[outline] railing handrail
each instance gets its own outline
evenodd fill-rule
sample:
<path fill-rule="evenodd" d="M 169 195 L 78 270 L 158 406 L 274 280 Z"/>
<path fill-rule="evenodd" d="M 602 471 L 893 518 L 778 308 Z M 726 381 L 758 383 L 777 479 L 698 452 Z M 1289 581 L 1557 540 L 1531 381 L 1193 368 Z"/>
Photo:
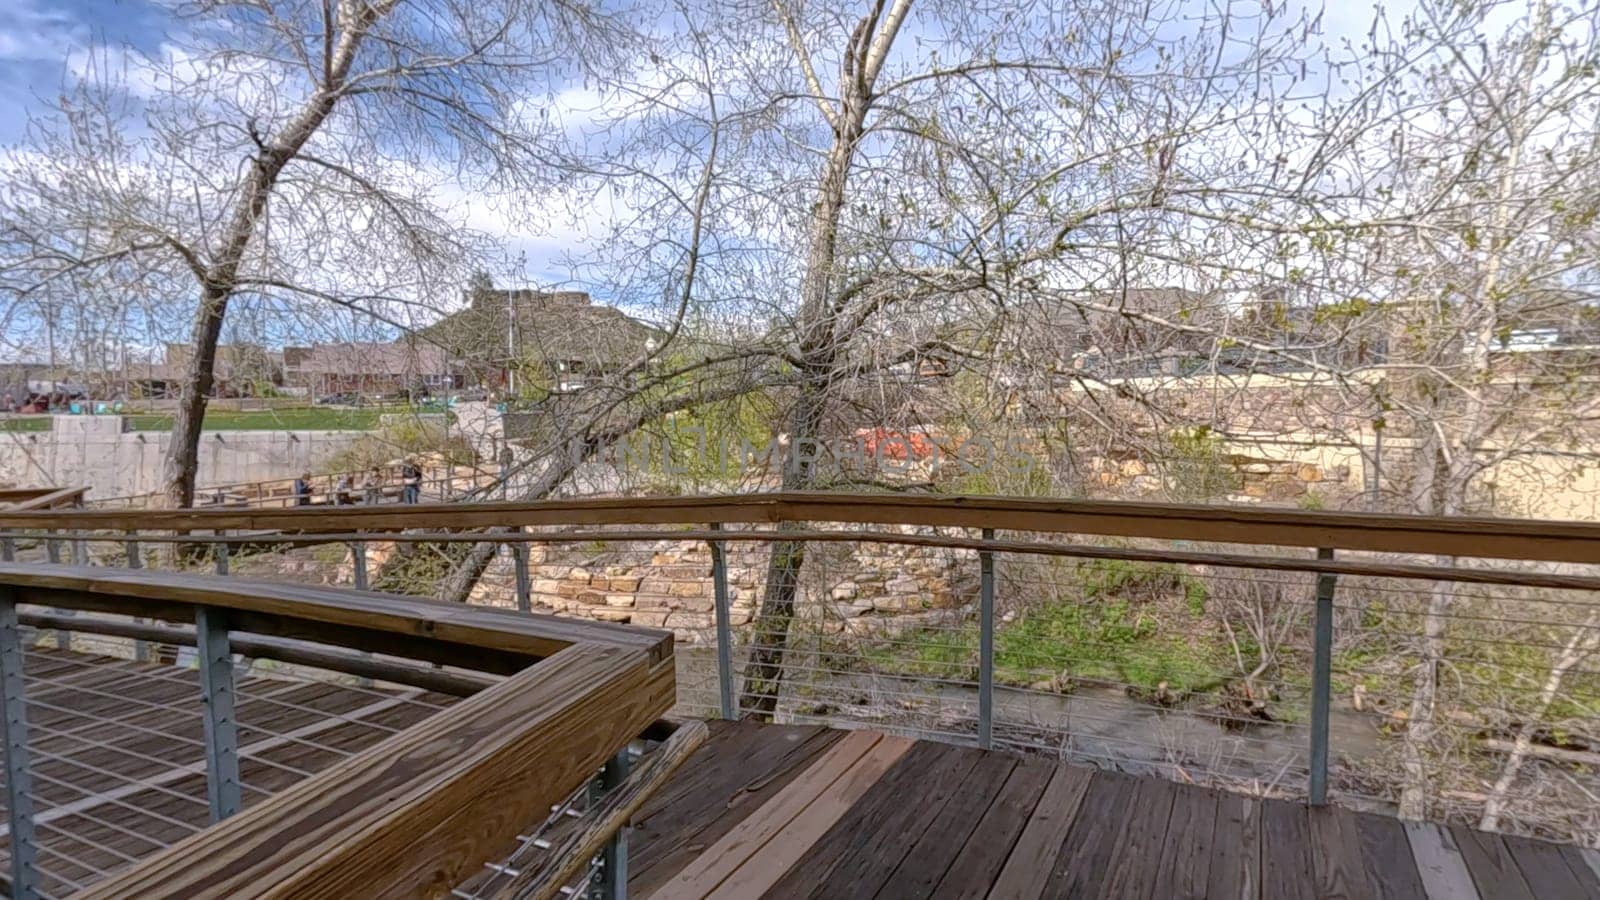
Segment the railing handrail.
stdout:
<path fill-rule="evenodd" d="M 702 542 L 709 544 L 798 542 L 875 544 L 1039 556 L 1181 564 L 1266 571 L 1298 572 L 1591 591 L 1600 591 L 1600 576 L 1493 566 L 1467 566 L 1308 556 L 1304 557 L 1224 552 L 1201 549 L 1119 546 L 871 531 L 784 529 L 729 530 L 714 527 L 710 530 L 692 529 L 542 531 L 503 531 L 494 533 L 412 530 L 404 532 L 239 532 L 215 534 L 138 534 L 136 541 L 148 544 L 235 545 L 321 545 L 383 541 L 407 544 L 448 544 L 483 543 L 507 545 L 515 552 L 521 546 L 587 543 Z M 127 542 L 125 534 L 71 531 L 39 532 L 12 531 L 10 537 L 113 543 Z"/>
<path fill-rule="evenodd" d="M 91 510 L 47 513 L 0 510 L 0 528 L 142 531 L 161 530 L 361 531 L 373 534 L 426 527 L 444 529 L 570 525 L 856 523 L 948 527 L 1162 539 L 1574 563 L 1600 563 L 1600 523 L 1483 517 L 1448 517 L 1109 501 L 1050 500 L 998 497 L 778 492 L 696 497 L 628 497 L 282 509 Z"/>
<path fill-rule="evenodd" d="M 0 587 L 11 588 L 17 602 L 179 621 L 193 620 L 193 607 L 227 610 L 236 630 L 343 645 L 350 634 L 393 637 L 393 647 L 438 645 L 440 655 L 453 646 L 462 652 L 450 654 L 480 663 L 469 667 L 506 674 L 577 643 L 616 647 L 658 660 L 671 656 L 672 633 L 636 626 L 597 622 L 376 592 L 221 576 L 44 564 L 0 563 Z"/>
<path fill-rule="evenodd" d="M 138 640 L 172 641 L 196 646 L 211 826 L 90 887 L 84 897 L 228 895 L 440 893 L 499 855 L 521 830 L 583 785 L 604 763 L 611 779 L 621 777 L 628 743 L 673 705 L 676 689 L 671 632 L 353 590 L 182 573 L 0 563 L 0 690 L 6 703 L 5 745 L 14 896 L 39 896 L 21 626 L 77 629 Z M 466 699 L 242 812 L 233 653 L 254 650 L 267 656 L 359 673 L 364 665 L 342 666 L 349 653 L 302 643 L 303 639 L 507 676 L 499 679 L 417 671 L 375 659 L 369 672 L 467 695 Z M 134 616 L 129 622 L 28 611 L 27 604 Z M 142 618 L 195 622 L 193 629 L 140 622 Z"/>
<path fill-rule="evenodd" d="M 84 495 L 90 490 L 85 485 L 60 488 L 29 488 L 0 491 L 0 508 L 10 512 L 27 512 L 53 509 L 64 504 L 71 505 L 81 504 Z"/>
<path fill-rule="evenodd" d="M 651 663 L 638 651 L 580 642 L 430 718 L 144 860 L 88 889 L 84 897 L 297 896 L 380 896 L 442 893 L 503 850 L 518 832 L 589 779 L 601 765 L 673 703 L 674 683 L 671 661 Z"/>

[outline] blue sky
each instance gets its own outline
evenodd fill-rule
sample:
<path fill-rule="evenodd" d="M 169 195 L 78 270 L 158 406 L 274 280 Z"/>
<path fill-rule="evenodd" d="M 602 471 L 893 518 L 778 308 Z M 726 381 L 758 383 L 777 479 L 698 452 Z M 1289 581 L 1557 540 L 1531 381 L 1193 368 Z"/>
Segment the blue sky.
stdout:
<path fill-rule="evenodd" d="M 82 67 L 88 47 L 125 48 L 158 55 L 169 34 L 180 35 L 184 26 L 171 12 L 171 0 L 0 0 L 0 146 L 15 144 L 23 135 L 29 114 L 40 112 L 63 85 L 74 67 Z M 526 233 L 492 205 L 466 196 L 469 225 L 499 237 L 509 258 L 524 257 L 525 282 L 561 285 L 570 277 L 561 257 L 570 252 L 581 251 L 589 238 L 604 231 L 608 221 L 604 210 L 578 224 L 553 215 L 538 227 L 538 233 Z M 1373 17 L 1373 0 L 1329 0 L 1321 15 L 1322 41 L 1336 47 L 1343 37 L 1359 44 Z M 1391 19 L 1398 19 L 1411 0 L 1387 5 Z M 610 299 L 605 284 L 586 285 L 601 299 Z M 1319 0 L 1289 0 L 1288 7 L 1307 3 L 1314 8 Z M 1197 6 L 1213 7 L 1215 0 L 1191 0 Z"/>
<path fill-rule="evenodd" d="M 144 0 L 8 0 L 0 5 L 0 143 L 11 144 L 21 136 L 29 113 L 39 108 L 39 98 L 52 96 L 61 89 L 70 57 L 93 43 L 131 46 L 148 52 L 158 48 L 172 19 L 170 12 Z"/>

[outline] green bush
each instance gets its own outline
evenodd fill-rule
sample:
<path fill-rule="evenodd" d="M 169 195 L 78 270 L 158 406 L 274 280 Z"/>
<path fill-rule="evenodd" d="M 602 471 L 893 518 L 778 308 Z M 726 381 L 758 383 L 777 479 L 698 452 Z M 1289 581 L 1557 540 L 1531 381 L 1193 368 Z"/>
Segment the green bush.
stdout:
<path fill-rule="evenodd" d="M 1224 449 L 1223 440 L 1203 424 L 1192 429 L 1178 429 L 1168 436 L 1168 454 L 1163 466 L 1167 495 L 1175 502 L 1201 503 L 1240 489 L 1241 480 Z"/>

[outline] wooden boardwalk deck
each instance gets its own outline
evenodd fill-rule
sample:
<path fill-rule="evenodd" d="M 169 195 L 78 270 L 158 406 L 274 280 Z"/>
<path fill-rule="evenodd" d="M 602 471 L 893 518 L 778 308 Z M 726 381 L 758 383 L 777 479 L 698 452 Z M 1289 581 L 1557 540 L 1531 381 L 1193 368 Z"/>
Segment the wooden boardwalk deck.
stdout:
<path fill-rule="evenodd" d="M 630 843 L 630 896 L 637 898 L 719 897 L 938 898 L 1114 897 L 1119 898 L 1483 898 L 1600 898 L 1600 852 L 1513 837 L 1275 800 L 1263 800 L 1165 781 L 929 742 L 811 727 L 715 723 L 712 738 L 637 816 Z"/>
<path fill-rule="evenodd" d="M 1159 780 L 860 731 L 716 722 L 711 739 L 637 815 L 629 846 L 632 897 L 1031 898 L 1035 897 L 1418 898 L 1600 898 L 1600 853 L 1505 836 L 1230 794 Z M 47 894 L 68 895 L 205 826 L 208 816 L 196 677 L 192 670 L 34 647 L 26 659 L 37 837 Z M 237 681 L 241 771 L 246 806 L 448 707 L 454 698 L 409 689 L 299 681 L 252 673 Z M 489 896 L 494 881 L 487 873 L 472 880 L 459 896 Z M 8 843 L 0 805 L 0 873 Z"/>
<path fill-rule="evenodd" d="M 50 896 L 68 895 L 206 826 L 209 822 L 198 677 L 194 669 L 33 647 L 25 657 L 36 835 L 43 890 Z M 247 806 L 423 720 L 456 701 L 453 697 L 400 688 L 377 688 L 278 678 L 246 674 L 235 682 L 242 796 Z M 0 791 L 0 873 L 9 867 L 9 830 L 5 825 L 4 793 Z"/>

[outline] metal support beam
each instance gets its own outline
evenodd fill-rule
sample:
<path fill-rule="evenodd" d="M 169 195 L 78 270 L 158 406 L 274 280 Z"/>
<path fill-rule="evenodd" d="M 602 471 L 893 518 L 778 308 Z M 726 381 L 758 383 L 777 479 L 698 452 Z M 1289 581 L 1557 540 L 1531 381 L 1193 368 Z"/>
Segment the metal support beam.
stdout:
<path fill-rule="evenodd" d="M 995 601 L 994 566 L 993 552 L 984 550 L 979 552 L 980 568 L 980 607 L 978 717 L 978 741 L 980 748 L 988 750 L 992 747 Z M 993 541 L 995 533 L 994 529 L 982 529 L 982 540 Z"/>
<path fill-rule="evenodd" d="M 217 575 L 229 575 L 229 547 L 226 541 L 220 540 L 213 545 L 216 571 Z M 221 538 L 226 536 L 226 531 L 216 531 L 215 536 Z"/>
<path fill-rule="evenodd" d="M 510 545 L 514 567 L 515 579 L 515 596 L 517 608 L 520 612 L 527 613 L 531 612 L 531 580 L 529 568 L 529 554 L 527 544 L 518 542 Z"/>
<path fill-rule="evenodd" d="M 0 700 L 3 704 L 3 743 L 8 809 L 11 897 L 30 900 L 38 896 L 37 848 L 35 843 L 33 798 L 24 687 L 24 649 L 19 629 L 14 589 L 0 586 Z"/>
<path fill-rule="evenodd" d="M 601 864 L 595 875 L 595 894 L 602 900 L 626 900 L 628 872 L 628 839 L 630 830 L 625 824 L 613 836 L 601 853 Z M 624 746 L 607 764 L 597 781 L 600 790 L 595 793 L 596 798 L 620 786 L 628 774 L 631 761 L 628 747 Z"/>
<path fill-rule="evenodd" d="M 127 561 L 127 568 L 131 570 L 138 570 L 144 567 L 139 542 L 132 537 L 130 532 L 130 536 L 125 542 L 125 553 Z M 136 662 L 147 662 L 151 657 L 150 646 L 147 641 L 140 639 L 134 639 L 134 657 Z M 135 617 L 135 622 L 143 622 L 141 618 Z"/>
<path fill-rule="evenodd" d="M 241 792 L 237 754 L 237 731 L 234 708 L 233 664 L 225 611 L 202 606 L 197 608 L 196 619 L 197 650 L 202 697 L 207 773 L 207 790 L 213 824 L 240 810 Z"/>
<path fill-rule="evenodd" d="M 15 539 L 8 533 L 0 533 L 0 561 L 9 562 L 15 561 Z"/>
<path fill-rule="evenodd" d="M 357 540 L 350 543 L 352 554 L 354 589 L 359 590 L 369 590 L 369 577 L 365 541 Z"/>
<path fill-rule="evenodd" d="M 59 565 L 62 561 L 59 541 L 53 537 L 46 537 L 45 544 L 48 562 Z M 46 533 L 53 536 L 56 532 L 53 528 Z"/>
<path fill-rule="evenodd" d="M 724 720 L 736 719 L 732 655 L 731 612 L 729 599 L 724 545 L 722 541 L 709 541 L 712 563 L 717 662 L 720 714 Z M 720 523 L 711 523 L 710 530 L 720 530 Z"/>
<path fill-rule="evenodd" d="M 1336 579 L 1333 574 L 1322 573 L 1317 576 L 1316 585 L 1310 735 L 1309 792 L 1311 805 L 1324 805 L 1327 801 L 1327 787 L 1331 693 L 1331 665 L 1333 634 L 1333 601 Z M 1332 548 L 1318 548 L 1317 559 L 1330 560 L 1335 556 Z"/>

